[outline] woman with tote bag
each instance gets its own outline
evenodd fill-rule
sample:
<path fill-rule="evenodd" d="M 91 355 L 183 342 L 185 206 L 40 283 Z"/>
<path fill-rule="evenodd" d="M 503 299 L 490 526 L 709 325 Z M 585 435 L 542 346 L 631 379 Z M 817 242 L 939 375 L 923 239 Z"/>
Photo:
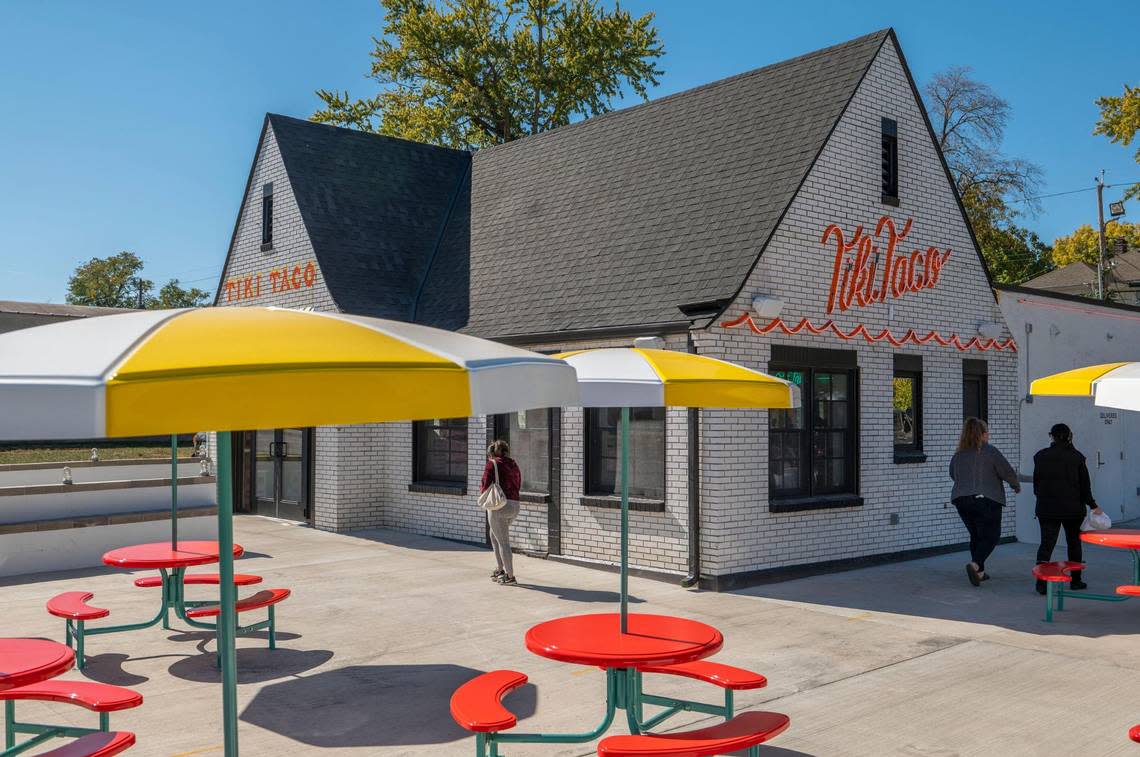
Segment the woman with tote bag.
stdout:
<path fill-rule="evenodd" d="M 519 514 L 519 494 L 521 486 L 521 472 L 515 461 L 509 457 L 509 444 L 503 440 L 497 440 L 488 447 L 488 458 L 481 481 L 479 504 L 487 513 L 491 541 L 498 568 L 491 574 L 491 579 L 503 585 L 513 585 L 517 583 L 514 574 L 509 535 L 510 526 Z"/>

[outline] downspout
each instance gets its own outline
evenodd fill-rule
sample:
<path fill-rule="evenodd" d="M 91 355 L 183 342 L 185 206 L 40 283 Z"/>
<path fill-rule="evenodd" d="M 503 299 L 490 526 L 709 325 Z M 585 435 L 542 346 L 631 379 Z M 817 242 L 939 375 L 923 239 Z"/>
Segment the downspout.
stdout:
<path fill-rule="evenodd" d="M 681 587 L 688 588 L 698 584 L 700 578 L 700 412 L 699 408 L 688 408 L 688 480 L 689 572 L 681 582 Z M 687 351 L 694 354 L 697 352 L 691 325 L 687 333 Z"/>
<path fill-rule="evenodd" d="M 417 288 L 411 307 L 409 322 L 416 322 L 418 311 L 418 307 L 436 257 L 440 248 L 454 208 L 459 197 L 464 183 L 470 172 L 473 158 L 470 153 L 453 191 L 448 205 L 439 228 L 438 234 L 430 254 L 422 277 Z"/>

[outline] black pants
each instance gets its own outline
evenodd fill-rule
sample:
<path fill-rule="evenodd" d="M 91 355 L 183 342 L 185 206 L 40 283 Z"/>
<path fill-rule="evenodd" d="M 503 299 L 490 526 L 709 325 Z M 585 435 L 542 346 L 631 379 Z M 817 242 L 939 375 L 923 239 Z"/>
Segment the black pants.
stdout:
<path fill-rule="evenodd" d="M 1082 562 L 1083 552 L 1080 537 L 1080 527 L 1083 522 L 1083 516 L 1074 518 L 1039 518 L 1041 540 L 1037 555 L 1037 562 L 1042 563 L 1051 561 L 1052 554 L 1063 526 L 1067 545 L 1067 556 L 1069 561 Z"/>
<path fill-rule="evenodd" d="M 954 501 L 958 513 L 969 533 L 970 550 L 972 562 L 976 563 L 980 571 L 984 571 L 986 558 L 993 552 L 1000 540 L 1002 513 L 1003 509 L 1000 503 L 984 497 L 960 497 Z"/>

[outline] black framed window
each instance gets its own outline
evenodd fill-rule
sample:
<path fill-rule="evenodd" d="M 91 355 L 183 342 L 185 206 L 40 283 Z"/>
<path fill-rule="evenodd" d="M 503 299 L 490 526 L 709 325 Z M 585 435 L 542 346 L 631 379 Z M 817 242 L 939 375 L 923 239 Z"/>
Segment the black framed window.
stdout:
<path fill-rule="evenodd" d="M 629 492 L 631 497 L 660 501 L 665 500 L 665 408 L 631 408 L 630 424 Z M 603 496 L 620 495 L 620 408 L 588 408 L 586 412 L 586 495 Z"/>
<path fill-rule="evenodd" d="M 883 117 L 881 121 L 881 188 L 882 202 L 896 206 L 899 204 L 898 169 L 898 149 L 897 124 L 895 120 Z"/>
<path fill-rule="evenodd" d="M 988 365 L 985 360 L 965 359 L 963 363 L 963 418 L 975 417 L 988 422 Z"/>
<path fill-rule="evenodd" d="M 463 418 L 417 421 L 413 423 L 413 456 L 414 478 L 415 483 L 466 484 L 467 468 L 468 419 Z"/>
<path fill-rule="evenodd" d="M 896 462 L 900 462 L 900 456 L 907 458 L 921 453 L 923 440 L 922 417 L 922 356 L 912 355 L 895 355 L 892 382 L 893 437 Z"/>
<path fill-rule="evenodd" d="M 771 499 L 809 497 L 856 493 L 858 486 L 858 405 L 855 354 L 840 351 L 774 347 L 770 372 L 800 387 L 802 404 L 800 408 L 769 411 L 769 487 Z"/>
<path fill-rule="evenodd" d="M 261 249 L 264 251 L 272 248 L 273 238 L 273 187 L 272 183 L 268 183 L 263 186 L 263 196 L 261 206 Z"/>
<path fill-rule="evenodd" d="M 522 476 L 522 491 L 531 493 L 550 494 L 551 409 L 530 409 L 495 417 L 494 436 L 509 442 L 512 457 L 519 466 Z"/>

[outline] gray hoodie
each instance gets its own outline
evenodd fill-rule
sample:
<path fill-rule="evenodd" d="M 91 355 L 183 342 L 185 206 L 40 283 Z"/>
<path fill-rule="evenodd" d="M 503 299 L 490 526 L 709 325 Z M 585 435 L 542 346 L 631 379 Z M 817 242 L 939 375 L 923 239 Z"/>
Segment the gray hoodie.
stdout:
<path fill-rule="evenodd" d="M 1008 483 L 1015 489 L 1019 488 L 1018 475 L 1011 465 L 997 448 L 989 444 L 983 444 L 979 449 L 959 451 L 953 455 L 949 468 L 949 474 L 954 483 L 951 499 L 980 495 L 997 502 L 1004 506 L 1006 502 L 1003 481 Z"/>

